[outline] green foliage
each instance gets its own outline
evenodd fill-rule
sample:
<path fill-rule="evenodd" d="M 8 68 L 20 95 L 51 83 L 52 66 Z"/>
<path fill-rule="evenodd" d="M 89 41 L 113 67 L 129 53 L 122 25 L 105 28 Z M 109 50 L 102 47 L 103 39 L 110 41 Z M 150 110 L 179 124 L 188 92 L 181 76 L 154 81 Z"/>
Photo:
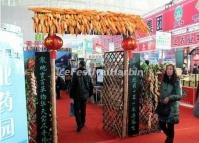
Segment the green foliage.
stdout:
<path fill-rule="evenodd" d="M 146 63 L 142 63 L 140 66 L 144 73 L 145 78 L 146 77 L 150 76 L 151 73 L 156 74 L 160 72 L 162 73 L 164 70 L 166 66 L 166 64 L 153 64 L 147 65 Z"/>

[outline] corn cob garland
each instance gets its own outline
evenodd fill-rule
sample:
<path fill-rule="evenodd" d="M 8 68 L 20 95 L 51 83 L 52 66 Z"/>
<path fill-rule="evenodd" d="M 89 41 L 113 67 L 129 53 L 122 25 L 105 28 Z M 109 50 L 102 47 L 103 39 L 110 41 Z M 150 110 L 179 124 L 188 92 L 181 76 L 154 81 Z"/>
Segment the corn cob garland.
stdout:
<path fill-rule="evenodd" d="M 26 88 L 27 94 L 26 92 L 27 97 L 27 101 L 28 117 L 28 126 L 29 142 L 32 143 L 36 143 L 37 131 L 36 114 L 36 98 L 37 94 L 36 89 L 36 79 L 33 71 L 31 70 L 26 72 Z"/>
<path fill-rule="evenodd" d="M 141 89 L 139 95 L 140 107 L 140 134 L 144 134 L 152 132 L 157 132 L 158 130 L 157 121 L 158 121 L 157 117 L 154 112 L 157 106 L 160 93 L 160 82 L 158 79 L 158 73 L 161 73 L 163 70 L 164 66 L 160 65 L 148 65 L 145 64 L 141 65 L 142 70 L 143 68 L 144 73 L 144 77 L 145 78 L 141 79 L 142 86 L 141 84 Z"/>
<path fill-rule="evenodd" d="M 141 32 L 149 34 L 148 33 L 148 28 L 140 16 L 134 15 L 129 15 L 120 13 L 106 12 L 98 12 L 94 10 L 83 10 L 67 9 L 45 8 L 31 8 L 30 10 L 34 11 L 34 16 L 31 18 L 33 19 L 34 31 L 37 33 L 43 33 L 44 35 L 48 33 L 52 35 L 56 33 L 61 34 L 67 33 L 68 34 L 87 34 L 110 35 L 114 35 L 118 34 L 129 35 L 135 35 L 135 33 Z"/>

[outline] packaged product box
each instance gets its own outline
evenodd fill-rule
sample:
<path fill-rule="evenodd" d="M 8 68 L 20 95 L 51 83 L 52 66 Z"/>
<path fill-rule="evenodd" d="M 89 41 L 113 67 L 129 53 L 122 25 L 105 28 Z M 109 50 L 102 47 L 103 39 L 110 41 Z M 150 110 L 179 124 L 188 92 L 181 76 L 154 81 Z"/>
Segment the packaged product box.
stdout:
<path fill-rule="evenodd" d="M 191 74 L 189 77 L 190 82 L 191 81 L 195 81 L 196 77 L 196 74 Z"/>
<path fill-rule="evenodd" d="M 199 81 L 199 74 L 196 74 L 196 81 Z"/>
<path fill-rule="evenodd" d="M 198 86 L 199 82 L 199 81 L 196 81 L 195 85 L 196 83 L 196 88 Z"/>
<path fill-rule="evenodd" d="M 176 68 L 176 74 L 179 76 L 183 75 L 182 74 L 182 69 L 180 68 Z"/>
<path fill-rule="evenodd" d="M 189 81 L 184 81 L 183 84 L 183 86 L 189 87 Z"/>
<path fill-rule="evenodd" d="M 182 87 L 183 86 L 185 86 L 185 80 L 181 80 Z"/>
<path fill-rule="evenodd" d="M 187 76 L 182 78 L 184 79 L 182 80 L 189 81 L 189 76 Z"/>
<path fill-rule="evenodd" d="M 196 82 L 194 81 L 190 81 L 190 87 L 196 87 Z"/>

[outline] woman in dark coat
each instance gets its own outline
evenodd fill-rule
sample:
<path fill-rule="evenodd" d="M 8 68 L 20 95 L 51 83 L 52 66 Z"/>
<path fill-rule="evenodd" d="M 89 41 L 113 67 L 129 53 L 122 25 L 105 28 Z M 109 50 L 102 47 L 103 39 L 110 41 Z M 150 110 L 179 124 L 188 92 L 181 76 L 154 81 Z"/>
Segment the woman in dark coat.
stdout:
<path fill-rule="evenodd" d="M 161 87 L 160 94 L 160 102 L 166 110 L 167 109 L 168 113 L 167 116 L 165 113 L 158 113 L 159 121 L 159 125 L 167 137 L 165 141 L 165 143 L 173 143 L 174 137 L 174 125 L 177 123 L 179 123 L 179 105 L 178 101 L 181 99 L 182 95 L 181 86 L 179 78 L 177 77 L 174 65 L 170 64 L 166 66 L 166 70 L 164 75 L 163 80 Z M 164 112 L 165 110 L 163 111 Z"/>

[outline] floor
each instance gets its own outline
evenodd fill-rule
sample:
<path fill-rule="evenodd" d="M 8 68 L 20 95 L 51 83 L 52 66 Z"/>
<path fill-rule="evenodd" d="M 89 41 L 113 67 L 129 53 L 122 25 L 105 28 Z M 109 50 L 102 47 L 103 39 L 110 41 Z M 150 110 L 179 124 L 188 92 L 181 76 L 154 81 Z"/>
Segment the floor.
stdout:
<path fill-rule="evenodd" d="M 69 110 L 70 108 L 70 101 L 69 97 L 64 93 L 66 92 L 62 92 L 60 100 L 57 100 L 57 105 L 58 127 L 58 133 L 59 143 L 121 143 L 130 143 L 134 142 L 143 143 L 163 143 L 165 138 L 163 134 L 164 133 L 158 133 L 140 136 L 134 137 L 128 137 L 122 140 L 118 137 L 114 137 L 106 133 L 102 128 L 102 110 L 100 106 L 90 103 L 87 104 L 87 117 L 86 126 L 82 129 L 80 133 L 76 133 L 76 127 L 75 118 L 70 116 Z M 181 107 L 180 110 L 181 110 L 180 115 L 180 122 L 175 128 L 175 139 L 174 143 L 199 143 L 199 119 L 194 117 L 192 113 L 192 109 Z"/>

